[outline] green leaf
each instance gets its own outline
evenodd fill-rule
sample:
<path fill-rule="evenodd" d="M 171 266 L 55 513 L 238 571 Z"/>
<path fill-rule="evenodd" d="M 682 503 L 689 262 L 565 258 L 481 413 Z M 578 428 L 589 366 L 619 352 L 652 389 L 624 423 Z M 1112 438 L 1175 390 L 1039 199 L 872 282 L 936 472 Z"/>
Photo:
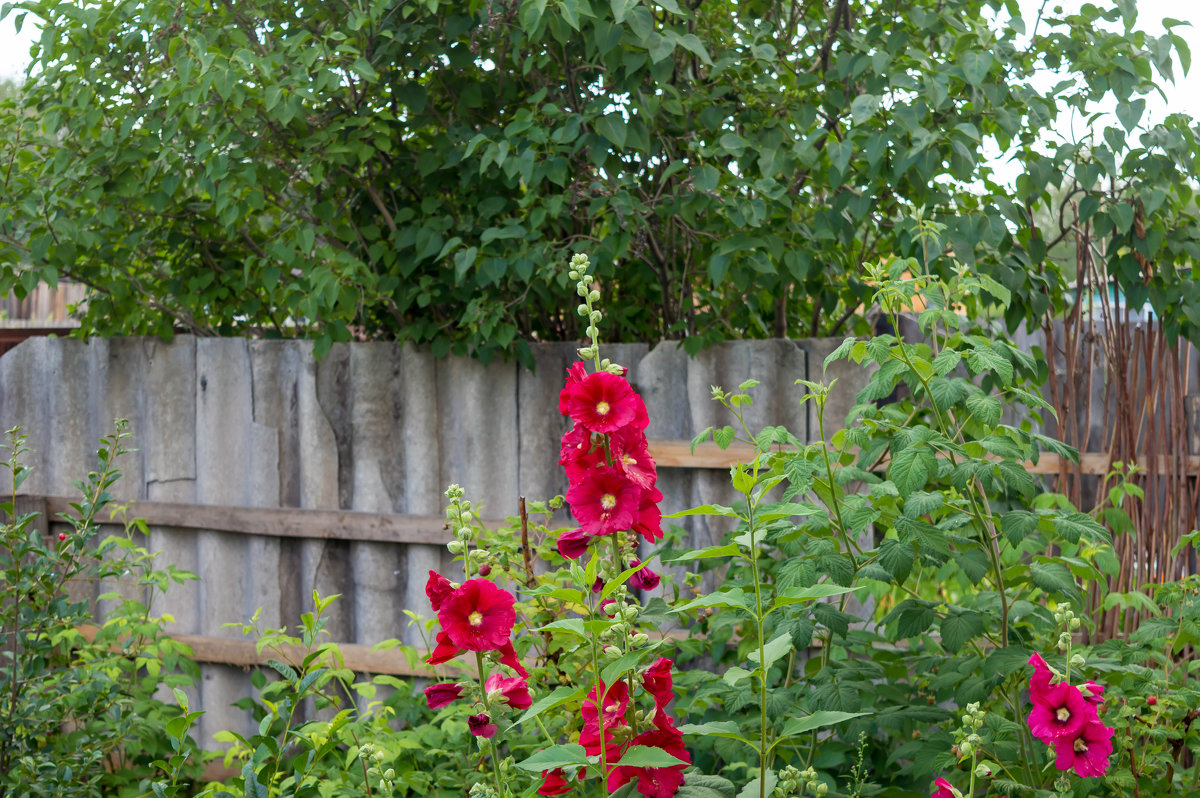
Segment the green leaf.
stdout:
<path fill-rule="evenodd" d="M 926 515 L 942 507 L 945 499 L 941 493 L 935 492 L 915 491 L 905 499 L 903 507 L 904 515 L 909 518 L 915 518 Z"/>
<path fill-rule="evenodd" d="M 588 691 L 588 686 L 584 685 L 576 688 L 567 686 L 556 687 L 552 692 L 532 704 L 515 723 L 519 725 L 534 719 L 546 711 L 562 705 L 584 698 Z"/>
<path fill-rule="evenodd" d="M 1017 546 L 1028 536 L 1036 532 L 1041 518 L 1033 512 L 1022 510 L 1015 510 L 1007 513 L 1000 519 L 1000 527 L 1002 532 L 1012 545 Z"/>
<path fill-rule="evenodd" d="M 761 798 L 762 795 L 771 796 L 778 781 L 778 777 L 774 770 L 768 770 L 766 774 L 766 779 L 756 778 L 746 784 L 738 794 L 738 798 Z"/>
<path fill-rule="evenodd" d="M 772 744 L 771 748 L 788 738 L 800 735 L 818 729 L 844 722 L 858 717 L 862 717 L 872 714 L 868 712 L 849 712 L 822 710 L 807 716 L 788 720 L 780 731 L 780 737 Z"/>
<path fill-rule="evenodd" d="M 1139 98 L 1126 102 L 1117 102 L 1116 113 L 1118 119 L 1127 132 L 1132 133 L 1143 115 L 1146 106 L 1146 102 L 1144 98 Z"/>
<path fill-rule="evenodd" d="M 902 584 L 909 577 L 915 561 L 915 551 L 912 543 L 903 543 L 892 538 L 886 538 L 879 544 L 879 562 L 885 570 L 893 576 L 897 584 Z"/>
<path fill-rule="evenodd" d="M 627 126 L 625 121 L 618 113 L 611 113 L 599 118 L 595 124 L 596 131 L 619 149 L 624 149 L 626 142 Z"/>
<path fill-rule="evenodd" d="M 733 508 L 721 505 L 707 504 L 669 514 L 664 514 L 662 518 L 676 518 L 695 515 L 712 515 L 724 517 L 741 518 Z"/>
<path fill-rule="evenodd" d="M 619 24 L 623 22 L 631 10 L 638 5 L 639 0 L 611 0 L 611 8 L 613 13 L 614 21 Z"/>
<path fill-rule="evenodd" d="M 827 369 L 832 362 L 846 357 L 857 340 L 857 338 L 852 336 L 844 339 L 842 343 L 829 354 L 823 361 L 823 368 Z"/>
<path fill-rule="evenodd" d="M 534 772 L 574 765 L 587 765 L 588 761 L 586 750 L 580 744 L 565 744 L 551 747 L 538 752 L 523 760 L 516 763 L 516 767 Z"/>
<path fill-rule="evenodd" d="M 958 365 L 961 360 L 961 356 L 957 350 L 945 348 L 933 359 L 932 364 L 934 368 L 940 375 L 944 376 L 954 369 Z"/>
<path fill-rule="evenodd" d="M 940 626 L 942 643 L 945 648 L 953 653 L 957 653 L 967 642 L 983 633 L 984 629 L 983 618 L 977 613 L 969 610 L 956 614 L 952 614 L 943 619 Z"/>
<path fill-rule="evenodd" d="M 699 597 L 681 606 L 672 607 L 671 611 L 675 613 L 682 613 L 697 608 L 720 606 L 750 611 L 743 591 L 739 588 L 732 588 L 727 590 L 722 590 Z"/>
<path fill-rule="evenodd" d="M 958 59 L 958 64 L 962 68 L 966 81 L 973 86 L 978 86 L 982 84 L 994 60 L 991 53 L 983 50 L 970 50 L 962 53 Z"/>
<path fill-rule="evenodd" d="M 732 426 L 727 425 L 719 429 L 713 429 L 713 440 L 722 450 L 726 449 L 733 443 L 736 433 Z"/>
<path fill-rule="evenodd" d="M 736 544 L 731 543 L 719 546 L 714 546 L 693 550 L 667 561 L 670 562 L 678 562 L 709 558 L 737 556 L 743 556 L 740 547 Z"/>
<path fill-rule="evenodd" d="M 648 746 L 634 745 L 629 747 L 621 757 L 620 762 L 621 766 L 635 767 L 664 768 L 688 764 L 688 763 L 668 753 L 664 749 Z"/>
<path fill-rule="evenodd" d="M 622 586 L 636 573 L 645 568 L 649 565 L 649 560 L 643 561 L 638 565 L 627 569 L 607 582 L 601 592 L 601 601 L 606 599 Z"/>
<path fill-rule="evenodd" d="M 759 663 L 765 674 L 777 660 L 794 649 L 791 634 L 784 633 L 767 642 L 763 647 L 763 662 Z M 752 661 L 757 663 L 759 654 L 758 649 L 752 649 L 747 657 Z"/>
<path fill-rule="evenodd" d="M 685 724 L 679 727 L 679 731 L 683 734 L 692 734 L 706 736 L 724 737 L 738 740 L 752 747 L 756 752 L 759 750 L 757 745 L 741 735 L 740 729 L 737 723 L 733 721 L 715 721 L 701 724 Z"/>
<path fill-rule="evenodd" d="M 860 94 L 851 102 L 851 116 L 853 124 L 859 124 L 866 121 L 878 111 L 881 104 L 881 100 L 879 96 L 870 94 Z"/>
<path fill-rule="evenodd" d="M 1030 580 L 1039 588 L 1049 593 L 1064 595 L 1072 595 L 1076 593 L 1077 587 L 1069 569 L 1063 563 L 1038 561 L 1031 564 L 1029 571 Z"/>
<path fill-rule="evenodd" d="M 936 462 L 934 468 L 930 468 L 931 453 L 925 444 L 918 443 L 893 454 L 887 469 L 888 477 L 896 486 L 903 498 L 924 487 L 936 471 Z"/>
<path fill-rule="evenodd" d="M 782 607 L 798 603 L 851 593 L 857 588 L 851 587 L 845 587 L 826 583 L 822 583 L 808 587 L 789 588 L 778 592 L 773 605 L 768 613 Z"/>

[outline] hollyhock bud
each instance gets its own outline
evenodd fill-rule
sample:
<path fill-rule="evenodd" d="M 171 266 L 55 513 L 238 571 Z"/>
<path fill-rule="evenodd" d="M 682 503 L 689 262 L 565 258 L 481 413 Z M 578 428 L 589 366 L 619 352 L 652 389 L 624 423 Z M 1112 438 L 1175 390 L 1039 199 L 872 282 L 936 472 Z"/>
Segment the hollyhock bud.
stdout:
<path fill-rule="evenodd" d="M 629 582 L 630 587 L 637 590 L 652 590 L 660 584 L 661 579 L 660 575 L 648 567 L 645 567 L 631 575 Z M 631 567 L 636 567 L 641 564 L 641 560 L 631 560 Z"/>
<path fill-rule="evenodd" d="M 525 679 L 504 677 L 498 673 L 492 673 L 485 682 L 485 690 L 488 694 L 489 701 L 500 700 L 508 704 L 513 708 L 521 710 L 528 709 L 532 704 L 532 699 Z"/>
<path fill-rule="evenodd" d="M 487 713 L 482 713 L 468 717 L 468 724 L 470 733 L 476 736 L 486 738 L 490 738 L 494 736 L 497 730 L 496 724 L 490 722 L 491 719 Z"/>
<path fill-rule="evenodd" d="M 591 541 L 591 537 L 581 529 L 574 529 L 560 534 L 557 544 L 558 551 L 566 559 L 577 559 L 585 553 Z"/>
<path fill-rule="evenodd" d="M 428 686 L 424 691 L 427 700 L 427 704 L 430 709 L 437 709 L 449 705 L 460 697 L 464 689 L 462 685 L 455 683 L 441 683 Z"/>

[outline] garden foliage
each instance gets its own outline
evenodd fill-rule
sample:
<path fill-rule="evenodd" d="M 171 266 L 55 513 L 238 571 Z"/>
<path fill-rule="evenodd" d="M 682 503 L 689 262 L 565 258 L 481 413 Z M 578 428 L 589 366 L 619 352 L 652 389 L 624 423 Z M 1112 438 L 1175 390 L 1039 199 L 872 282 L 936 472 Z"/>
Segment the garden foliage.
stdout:
<path fill-rule="evenodd" d="M 1191 62 L 1172 20 L 1161 37 L 1138 31 L 1135 0 L 1119 0 L 1022 19 L 1016 0 L 915 0 L 905 3 L 648 0 L 372 0 L 356 4 L 258 0 L 216 4 L 195 0 L 21 0 L 3 5 L 14 20 L 44 25 L 19 102 L 1 111 L 0 181 L 9 200 L 0 209 L 0 294 L 70 277 L 94 289 L 83 313 L 84 334 L 230 334 L 239 329 L 317 337 L 317 354 L 352 335 L 430 342 L 437 353 L 524 352 L 522 341 L 573 339 L 573 322 L 558 300 L 568 281 L 552 266 L 569 252 L 590 251 L 615 327 L 626 340 L 686 339 L 690 349 L 731 336 L 836 335 L 861 322 L 855 313 L 873 291 L 860 277 L 864 264 L 896 252 L 948 277 L 955 258 L 994 280 L 988 303 L 1010 321 L 1039 318 L 1062 294 L 1064 273 L 1048 253 L 1086 224 L 1135 308 L 1148 300 L 1171 328 L 1195 339 L 1198 302 L 1194 282 L 1176 270 L 1200 255 L 1191 183 L 1198 146 L 1187 118 L 1145 119 L 1146 96 Z M 944 249 L 924 252 L 910 217 L 914 207 L 947 226 Z M 1076 142 L 1055 134 L 1065 113 L 1094 122 L 1097 133 Z M 995 162 L 1016 163 L 1015 192 L 992 172 Z M 1117 119 L 1092 115 L 1112 103 Z"/>

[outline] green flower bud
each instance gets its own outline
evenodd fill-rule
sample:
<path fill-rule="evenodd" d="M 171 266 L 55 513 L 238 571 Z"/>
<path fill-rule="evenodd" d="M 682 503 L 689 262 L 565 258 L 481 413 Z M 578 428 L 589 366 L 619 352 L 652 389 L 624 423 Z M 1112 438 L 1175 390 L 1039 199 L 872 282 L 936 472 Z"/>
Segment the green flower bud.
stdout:
<path fill-rule="evenodd" d="M 974 750 L 973 746 L 969 742 L 965 742 L 960 746 L 960 750 L 963 757 L 970 757 Z"/>
<path fill-rule="evenodd" d="M 394 781 L 396 776 L 394 769 L 390 768 L 383 773 L 383 779 L 388 782 Z"/>
<path fill-rule="evenodd" d="M 821 796 L 825 795 L 828 791 L 828 785 L 823 782 L 816 784 L 814 791 L 817 796 Z"/>
<path fill-rule="evenodd" d="M 643 633 L 636 633 L 630 639 L 630 643 L 635 646 L 640 646 L 645 645 L 648 641 L 648 636 Z"/>
<path fill-rule="evenodd" d="M 991 769 L 981 762 L 975 769 L 975 776 L 978 778 L 989 778 L 992 774 Z"/>
<path fill-rule="evenodd" d="M 455 540 L 457 541 L 451 541 L 447 546 L 448 551 L 452 554 L 460 554 L 464 551 L 464 546 L 462 542 Z"/>
<path fill-rule="evenodd" d="M 601 296 L 598 290 L 593 289 L 589 292 L 588 297 L 589 300 L 594 303 L 600 300 Z"/>

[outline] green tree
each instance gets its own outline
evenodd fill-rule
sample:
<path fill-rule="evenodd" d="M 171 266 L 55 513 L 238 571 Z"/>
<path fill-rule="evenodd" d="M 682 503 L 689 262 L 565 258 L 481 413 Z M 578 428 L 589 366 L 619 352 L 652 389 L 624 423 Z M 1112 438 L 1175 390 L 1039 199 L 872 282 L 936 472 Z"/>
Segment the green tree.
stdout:
<path fill-rule="evenodd" d="M 22 104 L 36 114 L 6 113 L 0 215 L 0 292 L 66 276 L 91 286 L 83 333 L 169 333 L 176 324 L 205 335 L 257 328 L 270 335 L 317 335 L 319 351 L 354 334 L 434 343 L 437 352 L 520 350 L 521 341 L 572 338 L 573 313 L 560 303 L 565 255 L 585 249 L 597 264 L 600 287 L 623 339 L 687 338 L 690 346 L 735 336 L 837 334 L 854 325 L 870 290 L 860 278 L 864 263 L 894 254 L 915 255 L 945 273 L 958 262 L 992 277 L 1010 323 L 1044 314 L 1061 291 L 1060 269 L 1045 253 L 1061 231 L 1038 228 L 1033 217 L 1055 189 L 1066 192 L 1108 247 L 1111 270 L 1158 305 L 1181 308 L 1171 323 L 1192 336 L 1200 298 L 1178 270 L 1200 247 L 1190 195 L 1197 140 L 1184 117 L 1143 125 L 1144 97 L 1190 57 L 1178 35 L 1138 32 L 1134 0 L 1026 23 L 1013 0 L 750 0 L 366 0 L 358 4 L 259 0 L 214 4 L 197 0 L 21 1 L 11 6 L 46 21 Z M 1051 132 L 1060 112 L 1089 114 L 1108 97 L 1117 99 L 1118 119 L 1091 143 L 1060 142 Z M 922 252 L 912 210 L 946 226 L 946 250 Z M 990 172 L 996 153 L 1022 164 L 1014 196 Z M 1046 90 L 1047 69 L 1063 78 Z"/>

